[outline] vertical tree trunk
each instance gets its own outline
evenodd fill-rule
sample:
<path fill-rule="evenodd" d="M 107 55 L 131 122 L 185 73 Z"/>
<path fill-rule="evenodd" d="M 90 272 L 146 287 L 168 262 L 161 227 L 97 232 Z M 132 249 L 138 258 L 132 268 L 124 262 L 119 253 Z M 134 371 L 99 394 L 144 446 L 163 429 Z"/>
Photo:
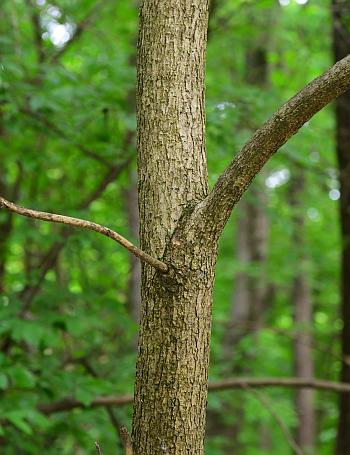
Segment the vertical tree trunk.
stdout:
<path fill-rule="evenodd" d="M 231 371 L 233 353 L 238 342 L 247 332 L 251 314 L 251 304 L 249 284 L 249 277 L 245 269 L 248 267 L 251 257 L 249 239 L 249 229 L 248 206 L 246 199 L 244 197 L 237 208 L 238 214 L 237 230 L 236 239 L 236 250 L 235 254 L 240 266 L 243 270 L 238 272 L 234 278 L 234 288 L 233 292 L 229 318 L 229 325 L 224 335 L 223 346 L 223 350 L 225 362 L 229 362 Z"/>
<path fill-rule="evenodd" d="M 350 263 L 350 91 L 336 100 L 336 146 L 338 161 L 340 181 L 340 216 L 342 243 L 341 266 L 341 313 L 343 321 L 343 327 L 341 335 L 341 347 L 343 360 L 340 381 L 345 382 L 350 382 Z M 335 59 L 343 58 L 350 53 L 350 28 L 349 23 L 350 17 L 349 2 L 341 0 L 333 0 L 332 4 L 333 18 L 333 33 L 334 55 Z M 350 455 L 350 394 L 340 394 L 339 419 L 336 448 L 336 455 Z"/>
<path fill-rule="evenodd" d="M 204 136 L 205 117 L 204 110 L 204 81 L 205 49 L 208 14 L 208 2 L 199 0 L 144 0 L 141 8 L 138 65 L 138 153 L 139 175 L 140 242 L 143 250 L 169 264 L 170 272 L 162 275 L 147 265 L 142 266 L 140 338 L 136 380 L 133 426 L 134 455 L 179 454 L 202 454 L 205 423 L 212 291 L 216 258 L 216 245 L 211 244 L 199 227 L 194 229 L 190 221 L 192 208 L 207 195 L 207 175 Z"/>
<path fill-rule="evenodd" d="M 0 222 L 0 293 L 3 293 L 5 289 L 5 282 L 4 284 L 5 276 L 6 257 L 7 249 L 7 243 L 9 235 L 11 231 L 12 222 L 12 218 L 11 213 L 7 213 Z M 5 173 L 1 165 L 0 172 L 0 194 L 6 194 L 7 189 L 3 177 Z M 0 103 L 0 139 L 4 139 L 5 131 L 3 125 L 3 116 L 2 107 Z"/>
<path fill-rule="evenodd" d="M 305 189 L 305 177 L 302 170 L 298 169 L 298 176 L 294 176 L 291 184 L 290 193 L 291 199 L 290 204 L 293 209 L 294 227 L 293 243 L 297 251 L 298 270 L 294 279 L 292 291 L 292 300 L 294 307 L 294 321 L 296 328 L 296 334 L 294 343 L 295 355 L 295 376 L 302 379 L 309 379 L 314 376 L 311 327 L 312 323 L 312 305 L 311 292 L 305 267 L 307 262 L 307 257 L 305 251 L 305 223 L 301 203 Z M 315 436 L 315 424 L 314 391 L 310 389 L 298 389 L 296 392 L 296 408 L 298 416 L 298 424 L 296 432 L 296 441 L 298 446 L 302 448 L 305 454 L 312 454 L 314 450 Z"/>

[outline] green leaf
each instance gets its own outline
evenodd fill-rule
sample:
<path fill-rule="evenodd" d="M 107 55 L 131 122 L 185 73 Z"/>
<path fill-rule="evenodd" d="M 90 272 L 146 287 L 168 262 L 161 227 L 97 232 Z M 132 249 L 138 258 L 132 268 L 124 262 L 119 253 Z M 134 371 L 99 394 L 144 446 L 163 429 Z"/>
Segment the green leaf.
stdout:
<path fill-rule="evenodd" d="M 4 390 L 4 388 L 5 390 L 8 384 L 8 379 L 6 375 L 7 374 L 1 373 L 0 374 L 0 389 Z"/>
<path fill-rule="evenodd" d="M 20 430 L 27 434 L 32 434 L 32 430 L 28 423 L 25 420 L 25 411 L 12 411 L 5 414 L 5 418 L 6 418 L 16 427 Z"/>
<path fill-rule="evenodd" d="M 35 378 L 33 374 L 28 370 L 25 368 L 21 366 L 15 366 L 10 369 L 8 373 L 13 383 L 12 385 L 16 387 L 23 388 L 31 388 L 35 386 Z"/>
<path fill-rule="evenodd" d="M 79 401 L 85 406 L 89 406 L 93 400 L 94 399 L 94 395 L 90 391 L 83 388 L 79 388 L 76 393 L 76 397 L 78 401 Z"/>

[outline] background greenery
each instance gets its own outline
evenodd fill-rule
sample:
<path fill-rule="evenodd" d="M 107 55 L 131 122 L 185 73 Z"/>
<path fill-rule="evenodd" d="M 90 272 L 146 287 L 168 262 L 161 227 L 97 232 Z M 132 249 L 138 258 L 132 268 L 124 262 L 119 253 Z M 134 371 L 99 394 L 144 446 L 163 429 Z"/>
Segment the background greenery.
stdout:
<path fill-rule="evenodd" d="M 107 225 L 131 239 L 127 193 L 132 185 L 132 170 L 136 170 L 135 149 L 135 61 L 138 6 L 133 0 L 58 0 L 2 0 L 0 23 L 0 186 L 2 195 L 25 206 L 89 219 Z M 137 325 L 130 312 L 129 291 L 130 260 L 126 251 L 101 236 L 31 221 L 0 211 L 0 262 L 6 267 L 0 283 L 0 336 L 3 342 L 0 358 L 0 452 L 6 454 L 95 454 L 94 441 L 99 441 L 105 453 L 121 453 L 117 425 L 131 425 L 131 405 L 110 410 L 88 408 L 94 397 L 107 394 L 121 395 L 133 392 Z M 300 209 L 306 224 L 307 275 L 311 285 L 314 312 L 312 328 L 315 376 L 337 381 L 340 368 L 338 335 L 342 324 L 338 316 L 339 295 L 338 282 L 340 249 L 337 214 L 339 193 L 335 167 L 333 110 L 331 106 L 317 115 L 272 159 L 260 180 L 268 195 L 265 210 L 269 218 L 268 282 L 275 290 L 265 309 L 263 328 L 240 339 L 234 361 L 252 376 L 293 376 L 293 304 L 290 291 L 299 263 L 293 243 L 293 215 L 288 196 L 293 175 L 304 169 L 306 184 Z M 253 130 L 283 102 L 331 64 L 331 13 L 329 0 L 280 1 L 219 0 L 214 6 L 210 24 L 207 65 L 207 142 L 210 180 L 212 184 Z M 240 453 L 251 455 L 267 453 L 288 454 L 291 450 L 270 408 L 274 409 L 292 433 L 297 423 L 293 390 L 278 389 L 261 392 L 268 407 L 251 391 L 230 391 L 209 394 L 209 409 L 231 426 L 245 414 L 239 433 Z M 237 217 L 234 213 L 221 240 L 215 292 L 210 380 L 225 378 L 227 368 L 222 346 L 237 273 L 243 268 L 236 257 Z M 337 396 L 323 392 L 316 395 L 318 455 L 332 453 L 337 423 Z M 263 90 L 246 83 L 245 53 L 255 42 L 266 42 L 269 70 L 269 87 Z M 36 409 L 39 404 L 53 402 L 70 395 L 83 402 L 86 408 L 45 416 Z M 207 455 L 224 454 L 225 434 L 207 434 Z M 114 169 L 115 175 L 97 198 L 93 193 Z M 263 450 L 259 427 L 268 428 L 269 449 Z M 53 245 L 61 251 L 43 276 L 51 250 Z M 258 277 L 261 270 L 253 263 L 243 269 L 249 276 Z M 34 288 L 35 294 L 23 312 L 26 299 Z M 235 412 L 227 413 L 227 403 L 231 403 Z"/>

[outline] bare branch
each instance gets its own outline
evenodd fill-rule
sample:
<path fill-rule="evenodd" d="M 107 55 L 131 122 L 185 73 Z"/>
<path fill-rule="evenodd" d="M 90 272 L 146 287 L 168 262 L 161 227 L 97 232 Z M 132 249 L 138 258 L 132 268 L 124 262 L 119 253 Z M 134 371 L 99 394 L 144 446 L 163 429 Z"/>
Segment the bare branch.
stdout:
<path fill-rule="evenodd" d="M 257 400 L 261 402 L 265 409 L 269 412 L 280 428 L 293 452 L 297 455 L 305 455 L 303 451 L 296 442 L 288 428 L 284 423 L 282 419 L 275 410 L 272 406 L 268 399 L 262 394 L 257 391 L 250 388 L 246 389 L 251 392 L 255 396 Z"/>
<path fill-rule="evenodd" d="M 98 455 L 103 455 L 103 453 L 100 445 L 96 440 L 95 442 L 95 446 L 97 450 Z"/>
<path fill-rule="evenodd" d="M 65 131 L 60 128 L 45 117 L 27 107 L 20 108 L 20 112 L 32 118 L 43 125 L 49 130 L 53 132 L 56 136 L 61 138 L 66 141 L 71 143 L 80 151 L 85 155 L 94 160 L 102 164 L 107 167 L 110 167 L 111 164 L 105 159 L 98 154 L 79 142 L 68 136 Z"/>
<path fill-rule="evenodd" d="M 64 224 L 70 226 L 78 227 L 97 232 L 114 240 L 140 259 L 165 274 L 168 270 L 168 266 L 164 263 L 152 257 L 138 248 L 118 233 L 106 227 L 96 223 L 77 218 L 33 210 L 19 206 L 0 197 L 0 208 L 4 208 L 10 211 L 26 217 L 52 222 Z"/>
<path fill-rule="evenodd" d="M 268 378 L 248 378 L 235 378 L 209 383 L 209 390 L 210 392 L 234 389 L 241 389 L 275 387 L 306 388 L 338 393 L 350 393 L 350 384 L 331 381 L 314 379 L 288 378 L 280 378 L 276 377 Z M 68 411 L 77 408 L 87 407 L 78 400 L 72 397 L 67 397 L 54 403 L 39 405 L 38 410 L 47 415 L 59 412 Z M 123 406 L 133 403 L 133 395 L 125 395 L 123 396 L 104 396 L 96 398 L 87 408 L 92 408 L 104 406 Z"/>
<path fill-rule="evenodd" d="M 330 102 L 345 92 L 350 88 L 350 55 L 338 62 L 321 76 L 315 79 L 297 94 L 283 105 L 261 128 L 256 131 L 220 177 L 212 190 L 204 201 L 197 206 L 196 211 L 198 222 L 210 228 L 214 236 L 218 238 L 231 213 L 232 209 L 239 200 L 255 176 L 278 149 L 308 121 L 314 115 Z"/>
<path fill-rule="evenodd" d="M 63 228 L 60 234 L 60 239 L 53 243 L 53 244 L 45 255 L 41 263 L 38 268 L 39 274 L 35 284 L 27 284 L 20 293 L 20 300 L 24 303 L 20 312 L 20 316 L 23 316 L 29 308 L 34 298 L 39 292 L 47 274 L 55 265 L 61 251 L 64 247 L 68 238 L 71 234 L 70 230 Z M 133 157 L 130 157 L 120 164 L 112 167 L 106 174 L 99 184 L 78 206 L 79 210 L 87 209 L 93 201 L 99 198 L 108 185 L 117 178 L 117 177 L 130 163 Z M 127 137 L 127 143 L 130 141 Z M 129 133 L 127 135 L 129 138 Z"/>
<path fill-rule="evenodd" d="M 124 450 L 125 455 L 133 455 L 133 449 L 132 445 L 131 438 L 127 429 L 124 425 L 120 429 Z"/>

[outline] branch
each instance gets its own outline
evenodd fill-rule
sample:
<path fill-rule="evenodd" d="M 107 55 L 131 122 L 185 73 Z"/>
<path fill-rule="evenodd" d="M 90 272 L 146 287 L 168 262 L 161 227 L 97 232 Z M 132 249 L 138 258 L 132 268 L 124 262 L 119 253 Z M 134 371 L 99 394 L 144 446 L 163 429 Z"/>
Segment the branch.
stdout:
<path fill-rule="evenodd" d="M 98 455 L 103 455 L 103 454 L 100 444 L 96 441 L 95 440 L 95 445 Z"/>
<path fill-rule="evenodd" d="M 27 107 L 23 107 L 18 109 L 22 114 L 26 115 L 32 118 L 36 121 L 40 123 L 55 134 L 58 137 L 72 144 L 80 151 L 85 155 L 109 168 L 111 164 L 105 159 L 95 152 L 91 150 L 84 145 L 79 142 L 74 140 L 73 138 L 69 138 L 65 131 L 60 128 L 55 124 L 53 123 L 47 118 L 43 116 L 38 113 L 33 111 Z"/>
<path fill-rule="evenodd" d="M 39 275 L 35 283 L 27 284 L 20 293 L 20 300 L 24 303 L 20 312 L 20 316 L 24 315 L 30 306 L 34 298 L 39 292 L 47 274 L 55 265 L 61 251 L 64 247 L 68 238 L 72 232 L 64 228 L 63 228 L 60 234 L 60 239 L 54 242 L 45 256 L 38 268 Z M 112 167 L 106 174 L 99 184 L 78 206 L 78 210 L 83 210 L 88 208 L 92 202 L 99 198 L 109 184 L 116 179 L 121 172 L 130 164 L 132 157 L 130 157 L 120 164 Z M 127 134 L 126 143 L 127 145 L 131 139 L 131 132 Z"/>
<path fill-rule="evenodd" d="M 123 425 L 120 429 L 120 432 L 122 436 L 122 439 L 124 450 L 125 455 L 133 455 L 133 449 L 131 439 L 128 431 L 126 427 L 124 426 Z"/>
<path fill-rule="evenodd" d="M 4 208 L 10 211 L 26 217 L 37 219 L 44 221 L 54 222 L 86 229 L 97 232 L 114 240 L 140 259 L 165 274 L 168 270 L 168 266 L 159 260 L 152 257 L 138 248 L 118 233 L 106 227 L 96 223 L 72 217 L 33 210 L 19 206 L 0 197 L 0 208 Z"/>
<path fill-rule="evenodd" d="M 350 393 L 350 384 L 324 380 L 295 378 L 234 378 L 230 379 L 209 383 L 209 391 L 214 392 L 235 389 L 241 389 L 275 387 L 306 388 L 338 393 Z M 77 408 L 85 408 L 86 406 L 78 400 L 72 397 L 67 397 L 54 403 L 39 405 L 38 408 L 43 414 L 49 415 L 58 412 L 68 411 Z M 133 395 L 125 395 L 123 396 L 105 396 L 99 397 L 91 402 L 88 408 L 94 408 L 104 406 L 123 406 L 133 403 Z"/>
<path fill-rule="evenodd" d="M 338 62 L 321 76 L 315 79 L 286 103 L 259 129 L 252 136 L 220 177 L 212 190 L 203 202 L 196 207 L 197 220 L 206 227 L 210 227 L 215 237 L 218 238 L 231 213 L 232 209 L 239 200 L 255 176 L 278 149 L 308 121 L 319 111 L 333 100 L 345 92 L 350 88 L 350 54 Z"/>
<path fill-rule="evenodd" d="M 296 442 L 288 428 L 284 423 L 282 419 L 279 415 L 271 405 L 268 399 L 262 394 L 255 390 L 248 388 L 247 390 L 251 392 L 256 398 L 261 403 L 274 419 L 284 435 L 288 443 L 288 444 L 296 455 L 304 455 L 303 451 Z"/>

